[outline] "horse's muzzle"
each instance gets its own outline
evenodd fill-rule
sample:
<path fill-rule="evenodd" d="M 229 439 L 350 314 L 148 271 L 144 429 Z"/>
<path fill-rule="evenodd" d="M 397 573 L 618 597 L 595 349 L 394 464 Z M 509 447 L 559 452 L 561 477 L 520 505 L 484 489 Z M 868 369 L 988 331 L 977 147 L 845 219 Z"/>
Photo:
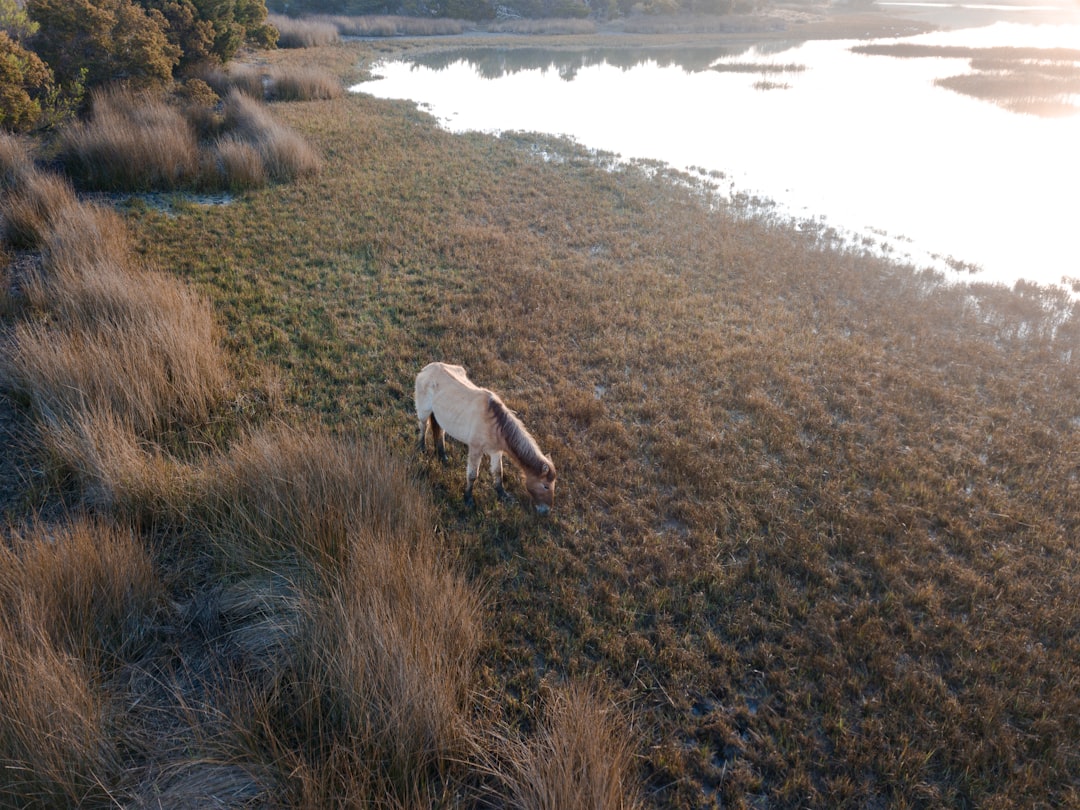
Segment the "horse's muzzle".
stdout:
<path fill-rule="evenodd" d="M 535 508 L 538 514 L 544 516 L 548 514 L 550 510 L 549 506 L 545 504 L 536 504 Z"/>

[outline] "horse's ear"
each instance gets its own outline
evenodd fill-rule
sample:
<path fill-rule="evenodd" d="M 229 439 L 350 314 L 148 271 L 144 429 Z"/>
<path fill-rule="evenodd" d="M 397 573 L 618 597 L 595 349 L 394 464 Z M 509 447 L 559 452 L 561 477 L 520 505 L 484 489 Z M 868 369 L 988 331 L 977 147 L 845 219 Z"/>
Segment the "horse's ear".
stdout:
<path fill-rule="evenodd" d="M 545 477 L 549 476 L 551 471 L 550 464 L 544 463 L 541 470 L 541 476 Z"/>

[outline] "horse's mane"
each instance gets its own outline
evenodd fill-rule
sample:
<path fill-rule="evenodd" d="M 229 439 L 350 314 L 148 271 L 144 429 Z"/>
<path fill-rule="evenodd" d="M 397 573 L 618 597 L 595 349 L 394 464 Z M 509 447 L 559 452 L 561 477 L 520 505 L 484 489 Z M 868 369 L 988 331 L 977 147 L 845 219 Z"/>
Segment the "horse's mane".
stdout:
<path fill-rule="evenodd" d="M 505 440 L 510 451 L 521 465 L 538 476 L 543 475 L 543 468 L 546 464 L 550 470 L 553 466 L 540 450 L 536 442 L 513 412 L 508 409 L 498 396 L 491 394 L 488 403 L 488 410 L 494 421 L 499 432 Z"/>

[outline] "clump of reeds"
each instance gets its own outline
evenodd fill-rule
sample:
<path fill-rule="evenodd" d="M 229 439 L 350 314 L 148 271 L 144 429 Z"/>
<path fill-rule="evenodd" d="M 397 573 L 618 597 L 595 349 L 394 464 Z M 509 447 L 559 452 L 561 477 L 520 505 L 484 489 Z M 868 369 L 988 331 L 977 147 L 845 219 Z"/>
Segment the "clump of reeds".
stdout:
<path fill-rule="evenodd" d="M 61 179 L 35 172 L 7 200 L 34 195 L 51 201 L 40 206 L 33 236 L 41 252 L 41 262 L 29 266 L 18 279 L 19 295 L 31 315 L 12 324 L 9 345 L 0 357 L 0 386 L 30 406 L 39 423 L 40 439 L 61 468 L 77 473 L 87 493 L 96 493 L 92 500 L 112 502 L 138 485 L 152 465 L 152 449 L 179 431 L 203 428 L 228 396 L 233 384 L 208 303 L 173 279 L 143 266 L 132 255 L 122 221 L 112 210 L 77 202 L 70 188 Z M 41 188 L 53 189 L 49 198 L 38 193 Z"/>
<path fill-rule="evenodd" d="M 572 684 L 551 690 L 547 695 L 543 718 L 532 736 L 525 738 L 505 738 L 502 754 L 505 760 L 496 770 L 507 791 L 510 805 L 521 810 L 558 810 L 571 807 L 583 810 L 632 810 L 641 806 L 634 775 L 633 748 L 621 715 L 586 686 Z"/>
<path fill-rule="evenodd" d="M 0 803 L 7 807 L 76 806 L 108 801 L 109 789 L 121 771 L 121 747 L 116 720 L 118 709 L 101 684 L 101 672 L 113 667 L 139 645 L 164 593 L 148 555 L 133 532 L 105 522 L 80 520 L 70 524 L 32 529 L 0 546 L 0 762 Z"/>
<path fill-rule="evenodd" d="M 597 29 L 595 21 L 581 18 L 543 18 L 541 19 L 527 19 L 503 20 L 491 23 L 487 27 L 490 32 L 498 33 L 561 35 L 584 35 L 596 33 Z"/>
<path fill-rule="evenodd" d="M 225 97 L 235 90 L 257 99 L 263 99 L 265 95 L 265 87 L 264 72 L 251 65 L 237 62 L 233 62 L 224 67 L 209 65 L 203 67 L 198 74 L 198 78 L 203 81 L 220 97 Z"/>
<path fill-rule="evenodd" d="M 194 129 L 191 124 L 177 108 L 150 94 L 139 94 L 125 88 L 96 89 L 92 95 L 92 118 L 85 122 L 76 122 L 63 130 L 60 140 L 60 155 L 68 174 L 81 185 L 104 190 L 168 190 L 190 186 L 197 177 L 199 169 L 199 149 Z"/>
<path fill-rule="evenodd" d="M 55 218 L 78 203 L 69 182 L 54 174 L 27 170 L 15 163 L 9 173 L 13 186 L 0 200 L 0 217 L 2 217 L 3 237 L 13 247 L 20 249 L 31 249 L 39 247 Z"/>
<path fill-rule="evenodd" d="M 339 41 L 340 36 L 338 27 L 331 22 L 315 19 L 298 19 L 276 14 L 270 14 L 267 21 L 278 30 L 279 34 L 277 45 L 281 48 L 303 48 L 330 45 Z"/>
<path fill-rule="evenodd" d="M 344 89 L 339 79 L 326 71 L 316 68 L 296 68 L 284 69 L 278 68 L 270 72 L 266 95 L 269 100 L 284 101 L 328 100 L 342 96 Z"/>
<path fill-rule="evenodd" d="M 235 136 L 251 143 L 261 156 L 268 175 L 272 180 L 285 181 L 314 174 L 318 171 L 321 163 L 318 155 L 308 142 L 293 130 L 275 120 L 265 106 L 238 91 L 232 91 L 225 100 L 225 128 Z"/>
<path fill-rule="evenodd" d="M 315 22 L 328 23 L 334 25 L 342 36 L 365 37 L 422 36 L 450 35 L 463 33 L 468 25 L 465 21 L 449 18 L 429 18 L 388 15 L 361 15 L 357 16 L 339 15 L 318 15 L 311 18 Z"/>

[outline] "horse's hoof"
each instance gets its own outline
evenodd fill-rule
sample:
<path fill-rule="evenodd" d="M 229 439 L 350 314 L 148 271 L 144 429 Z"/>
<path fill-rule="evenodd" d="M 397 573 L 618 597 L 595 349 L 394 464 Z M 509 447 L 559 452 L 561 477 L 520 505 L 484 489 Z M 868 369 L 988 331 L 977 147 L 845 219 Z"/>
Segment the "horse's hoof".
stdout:
<path fill-rule="evenodd" d="M 505 489 L 498 489 L 496 492 L 499 500 L 504 503 L 511 504 L 515 503 L 514 497 L 508 493 Z"/>
<path fill-rule="evenodd" d="M 449 458 L 447 453 L 444 451 L 439 453 L 439 458 L 442 464 L 449 464 Z"/>
<path fill-rule="evenodd" d="M 464 503 L 465 507 L 471 510 L 475 509 L 476 505 L 475 500 L 471 494 L 464 497 Z"/>

